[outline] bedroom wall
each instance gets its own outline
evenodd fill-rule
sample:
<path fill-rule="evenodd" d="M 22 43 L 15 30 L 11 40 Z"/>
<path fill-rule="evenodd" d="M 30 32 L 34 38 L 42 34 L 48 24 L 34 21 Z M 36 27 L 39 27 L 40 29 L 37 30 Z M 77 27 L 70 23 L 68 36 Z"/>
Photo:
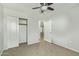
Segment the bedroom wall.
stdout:
<path fill-rule="evenodd" d="M 3 48 L 3 8 L 1 4 L 0 5 L 0 55 L 1 55 Z"/>
<path fill-rule="evenodd" d="M 28 43 L 28 44 L 32 44 L 40 42 L 39 41 L 39 34 L 40 36 L 39 31 L 40 33 L 39 28 L 38 20 L 39 20 L 37 17 L 36 13 L 32 11 L 34 10 L 30 9 L 32 8 L 32 6 L 30 7 L 29 8 L 30 4 L 29 5 L 21 4 L 3 4 L 4 8 L 4 22 L 6 25 L 6 16 L 11 16 L 19 18 L 19 17 L 22 18 L 28 19 L 28 41 L 27 39 Z M 4 49 L 7 49 L 7 43 L 6 34 L 4 36 L 4 41 L 5 39 L 4 44 Z M 4 33 L 6 33 L 6 29 L 5 31 L 4 29 Z M 6 28 L 5 25 L 4 28 Z M 20 7 L 19 8 L 19 6 L 20 6 Z M 26 8 L 25 9 L 25 7 L 26 7 Z"/>
<path fill-rule="evenodd" d="M 55 16 L 52 20 L 52 41 L 51 39 L 52 43 L 55 43 L 56 44 L 64 47 L 75 51 L 78 52 L 79 52 L 79 6 L 78 8 L 79 5 L 77 4 L 58 4 L 55 6 L 56 10 Z"/>
<path fill-rule="evenodd" d="M 75 3 L 70 4 L 66 3 L 68 4 L 61 3 L 63 4 L 55 4 L 50 7 L 52 7 L 56 10 L 52 11 L 47 10 L 49 11 L 47 11 L 43 14 L 41 14 L 39 9 L 37 10 L 32 10 L 33 7 L 40 6 L 39 4 L 33 4 L 35 3 L 28 4 L 29 3 L 25 4 L 4 4 L 5 7 L 4 8 L 5 17 L 7 15 L 11 15 L 13 16 L 27 18 L 28 20 L 28 44 L 38 43 L 39 41 L 40 30 L 39 27 L 39 20 L 51 20 L 52 22 L 52 35 L 51 39 L 53 39 L 50 41 L 61 46 L 66 47 L 73 50 L 78 51 L 79 51 L 79 46 L 78 48 L 79 43 L 78 40 L 79 42 L 78 38 L 79 40 L 78 34 L 79 36 L 79 25 L 78 27 L 79 23 L 79 15 L 78 17 L 79 13 L 78 12 L 79 8 L 79 4 L 73 4 Z M 21 7 L 18 7 L 19 6 Z"/>

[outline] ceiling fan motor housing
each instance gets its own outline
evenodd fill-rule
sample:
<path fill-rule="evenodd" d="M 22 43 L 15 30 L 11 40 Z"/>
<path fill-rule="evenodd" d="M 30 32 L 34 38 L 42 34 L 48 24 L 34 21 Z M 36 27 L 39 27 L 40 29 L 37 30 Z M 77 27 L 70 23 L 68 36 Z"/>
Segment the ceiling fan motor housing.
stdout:
<path fill-rule="evenodd" d="M 41 6 L 41 10 L 46 11 L 47 10 L 47 6 L 43 6 L 42 8 Z"/>

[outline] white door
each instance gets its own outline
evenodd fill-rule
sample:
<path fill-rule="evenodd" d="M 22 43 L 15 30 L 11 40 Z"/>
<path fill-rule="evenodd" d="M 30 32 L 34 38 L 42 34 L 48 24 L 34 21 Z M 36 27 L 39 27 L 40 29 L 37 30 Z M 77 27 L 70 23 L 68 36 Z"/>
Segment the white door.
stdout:
<path fill-rule="evenodd" d="M 7 44 L 7 48 L 10 48 L 17 47 L 19 43 L 18 35 L 19 33 L 19 29 L 18 18 L 10 16 L 7 16 L 7 20 L 6 18 L 7 22 L 7 29 L 5 30 L 7 30 L 6 34 Z"/>
<path fill-rule="evenodd" d="M 26 27 L 28 26 L 24 25 L 19 25 L 19 43 L 26 43 L 27 41 L 26 40 L 26 35 L 27 37 L 26 32 L 27 34 L 26 30 L 27 32 Z"/>
<path fill-rule="evenodd" d="M 27 19 L 21 18 L 20 18 L 19 19 L 19 43 L 26 43 L 27 41 L 27 22 L 28 24 Z"/>
<path fill-rule="evenodd" d="M 44 40 L 45 40 L 51 43 L 51 37 L 52 33 L 51 28 L 52 23 L 49 19 L 49 21 L 44 21 Z"/>

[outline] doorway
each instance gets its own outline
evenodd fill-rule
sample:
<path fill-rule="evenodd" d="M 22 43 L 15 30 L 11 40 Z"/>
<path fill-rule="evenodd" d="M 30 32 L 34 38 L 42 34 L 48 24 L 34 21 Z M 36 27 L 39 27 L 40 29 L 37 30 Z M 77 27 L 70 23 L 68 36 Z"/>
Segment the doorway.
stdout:
<path fill-rule="evenodd" d="M 41 43 L 44 39 L 44 25 L 43 21 L 40 21 L 40 25 L 39 23 L 40 29 L 40 41 Z"/>
<path fill-rule="evenodd" d="M 51 43 L 51 39 L 52 35 L 51 37 L 52 33 L 52 21 L 50 20 L 46 20 L 48 21 L 39 21 L 40 29 L 40 42 L 46 41 Z"/>
<path fill-rule="evenodd" d="M 28 29 L 28 20 L 24 18 L 19 18 L 19 44 L 27 44 L 27 41 L 28 37 L 27 39 L 28 35 L 27 37 L 28 32 L 27 27 Z"/>

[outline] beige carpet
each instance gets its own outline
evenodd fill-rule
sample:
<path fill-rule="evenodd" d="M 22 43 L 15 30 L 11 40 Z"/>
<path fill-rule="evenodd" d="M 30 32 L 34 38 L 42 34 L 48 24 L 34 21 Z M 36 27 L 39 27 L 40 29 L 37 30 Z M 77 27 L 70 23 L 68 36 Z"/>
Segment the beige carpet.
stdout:
<path fill-rule="evenodd" d="M 38 43 L 32 45 L 22 44 L 18 47 L 9 49 L 3 52 L 2 56 L 79 56 L 79 53 L 75 52 L 65 48 L 61 47 L 57 45 L 53 44 L 50 43 L 45 41 L 40 41 L 42 42 Z"/>

